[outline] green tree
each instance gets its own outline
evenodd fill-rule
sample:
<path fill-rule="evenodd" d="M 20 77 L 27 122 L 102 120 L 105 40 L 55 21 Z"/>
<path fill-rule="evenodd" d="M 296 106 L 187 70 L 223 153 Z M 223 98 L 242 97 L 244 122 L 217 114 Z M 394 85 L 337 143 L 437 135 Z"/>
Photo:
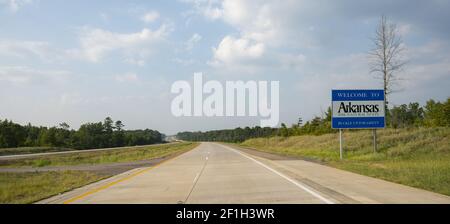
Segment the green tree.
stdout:
<path fill-rule="evenodd" d="M 115 122 L 115 126 L 114 126 L 117 131 L 122 131 L 122 130 L 124 126 L 122 122 L 123 121 L 118 120 Z"/>
<path fill-rule="evenodd" d="M 286 124 L 283 123 L 282 122 L 281 127 L 279 131 L 279 135 L 283 137 L 287 137 L 289 136 L 289 132 L 287 127 Z"/>
<path fill-rule="evenodd" d="M 123 129 L 124 126 L 123 123 L 119 120 L 115 122 L 115 127 L 114 125 L 115 130 L 113 134 L 113 143 L 115 147 L 120 147 L 125 145 L 125 135 Z"/>
<path fill-rule="evenodd" d="M 433 100 L 431 100 L 427 101 L 425 108 L 425 116 L 424 122 L 426 126 L 436 127 L 439 126 L 450 126 L 450 124 L 449 119 L 450 121 L 449 114 L 450 111 L 449 106 L 449 97 L 445 103 L 437 102 Z"/>

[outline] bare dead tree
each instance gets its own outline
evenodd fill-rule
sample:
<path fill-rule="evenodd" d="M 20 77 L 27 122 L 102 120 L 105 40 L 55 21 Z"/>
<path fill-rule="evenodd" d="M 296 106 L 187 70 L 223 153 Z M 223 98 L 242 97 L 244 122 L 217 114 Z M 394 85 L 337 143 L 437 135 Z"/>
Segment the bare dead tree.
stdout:
<path fill-rule="evenodd" d="M 402 58 L 402 53 L 405 49 L 402 43 L 402 39 L 396 24 L 389 22 L 385 16 L 382 16 L 379 24 L 376 30 L 375 37 L 373 38 L 374 48 L 369 53 L 371 60 L 371 70 L 370 72 L 375 74 L 377 78 L 383 79 L 385 94 L 386 104 L 386 108 L 388 104 L 387 96 L 393 92 L 394 92 L 393 87 L 400 79 L 397 75 L 399 71 L 401 71 L 406 63 Z"/>

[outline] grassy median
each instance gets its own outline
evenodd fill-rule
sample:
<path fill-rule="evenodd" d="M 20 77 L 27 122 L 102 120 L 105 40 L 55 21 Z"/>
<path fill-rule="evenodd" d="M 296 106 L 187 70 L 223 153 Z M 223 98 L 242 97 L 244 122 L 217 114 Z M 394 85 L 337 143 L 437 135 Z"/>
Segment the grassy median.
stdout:
<path fill-rule="evenodd" d="M 345 160 L 339 161 L 339 143 L 338 134 L 327 134 L 319 136 L 297 136 L 284 138 L 280 137 L 250 139 L 239 145 L 262 151 L 318 161 L 342 169 L 365 175 L 445 194 L 450 196 L 450 128 L 445 127 L 441 128 L 388 129 L 378 131 L 378 152 L 373 154 L 372 131 L 345 131 L 344 136 Z"/>
<path fill-rule="evenodd" d="M 147 160 L 159 158 L 186 151 L 196 147 L 199 143 L 184 142 L 182 143 L 177 143 L 165 144 L 141 147 L 132 147 L 122 148 L 105 151 L 83 152 L 67 154 L 53 155 L 42 157 L 23 159 L 4 160 L 0 162 L 0 167 L 31 167 L 60 166 L 83 165 L 89 165 L 138 161 Z"/>
<path fill-rule="evenodd" d="M 93 172 L 79 171 L 62 171 L 58 172 L 40 172 L 18 173 L 0 173 L 0 204 L 17 204 L 32 203 L 59 193 L 68 191 L 102 179 L 108 176 L 99 175 Z"/>

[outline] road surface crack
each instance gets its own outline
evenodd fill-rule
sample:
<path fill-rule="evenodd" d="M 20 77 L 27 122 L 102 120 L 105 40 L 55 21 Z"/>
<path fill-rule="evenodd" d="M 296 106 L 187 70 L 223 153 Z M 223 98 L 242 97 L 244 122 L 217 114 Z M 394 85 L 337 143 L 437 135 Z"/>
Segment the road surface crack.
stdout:
<path fill-rule="evenodd" d="M 201 170 L 200 171 L 194 180 L 194 182 L 191 188 L 189 193 L 184 201 L 184 205 L 188 201 L 200 178 L 201 177 L 204 170 L 207 165 L 208 161 L 208 156 L 207 156 Z"/>

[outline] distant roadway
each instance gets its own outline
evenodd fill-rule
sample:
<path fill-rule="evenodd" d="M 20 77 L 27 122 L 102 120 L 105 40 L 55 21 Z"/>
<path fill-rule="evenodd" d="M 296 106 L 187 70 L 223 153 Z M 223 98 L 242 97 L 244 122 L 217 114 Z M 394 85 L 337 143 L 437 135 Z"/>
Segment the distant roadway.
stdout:
<path fill-rule="evenodd" d="M 166 204 L 187 203 L 254 203 L 259 204 L 282 203 L 332 204 L 337 203 L 450 203 L 450 197 L 427 191 L 364 176 L 318 164 L 297 159 L 267 156 L 254 152 L 216 143 L 203 143 L 196 148 L 179 156 L 155 166 L 139 168 L 87 186 L 44 200 L 38 203 L 79 203 L 86 204 L 97 203 L 101 204 L 116 203 L 162 203 Z"/>
<path fill-rule="evenodd" d="M 152 145 L 132 146 L 121 147 L 109 148 L 94 149 L 78 150 L 64 151 L 56 152 L 36 153 L 26 154 L 10 155 L 0 156 L 0 160 L 23 159 L 24 158 L 42 157 L 44 156 L 55 155 L 67 154 L 82 153 L 93 152 L 106 151 L 117 150 L 131 148 L 139 148 L 153 146 L 162 145 L 160 144 L 152 144 Z M 161 143 L 164 144 L 171 144 L 169 143 Z"/>

